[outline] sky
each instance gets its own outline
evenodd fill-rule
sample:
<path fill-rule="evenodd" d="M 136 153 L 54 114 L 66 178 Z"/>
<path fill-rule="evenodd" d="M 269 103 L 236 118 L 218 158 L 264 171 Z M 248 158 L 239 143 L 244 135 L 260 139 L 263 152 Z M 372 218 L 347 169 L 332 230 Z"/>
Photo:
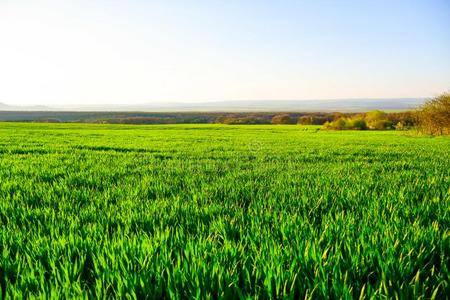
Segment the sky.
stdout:
<path fill-rule="evenodd" d="M 157 0 L 151 1 L 79 0 L 63 1 L 41 0 L 0 0 L 0 102 L 12 105 L 87 105 L 222 101 L 227 100 L 279 100 L 406 97 L 428 97 L 450 90 L 450 0 L 344 0 L 336 1 L 314 0 L 307 1 L 273 0 Z"/>

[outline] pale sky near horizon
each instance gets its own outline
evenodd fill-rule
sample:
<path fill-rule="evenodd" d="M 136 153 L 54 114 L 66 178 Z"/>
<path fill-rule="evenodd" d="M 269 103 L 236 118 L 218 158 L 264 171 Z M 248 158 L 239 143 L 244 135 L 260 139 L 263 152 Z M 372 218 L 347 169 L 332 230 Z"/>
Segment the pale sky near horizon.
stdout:
<path fill-rule="evenodd" d="M 432 96 L 450 89 L 450 0 L 411 0 L 297 1 L 181 0 L 139 1 L 75 0 L 71 1 L 41 0 L 0 0 L 0 101 L 12 105 L 65 105 L 128 104 L 230 100 L 250 100 L 409 97 Z"/>

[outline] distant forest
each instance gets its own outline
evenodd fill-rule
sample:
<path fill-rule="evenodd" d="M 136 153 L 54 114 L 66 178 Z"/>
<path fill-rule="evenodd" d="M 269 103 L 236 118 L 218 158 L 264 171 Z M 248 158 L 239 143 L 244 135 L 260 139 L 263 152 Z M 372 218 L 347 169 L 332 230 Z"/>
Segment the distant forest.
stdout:
<path fill-rule="evenodd" d="M 187 112 L 173 113 L 131 112 L 66 112 L 44 111 L 40 112 L 32 111 L 0 111 L 0 121 L 35 122 L 64 123 L 91 123 L 114 124 L 215 124 L 288 124 L 321 125 L 343 118 L 351 118 L 358 115 L 358 113 L 341 113 L 337 112 L 331 113 L 292 112 L 278 113 L 262 112 L 258 113 L 252 112 L 233 113 L 217 112 Z M 409 126 L 414 124 L 414 117 L 412 112 L 392 112 L 386 113 L 386 118 L 393 124 L 402 123 Z"/>

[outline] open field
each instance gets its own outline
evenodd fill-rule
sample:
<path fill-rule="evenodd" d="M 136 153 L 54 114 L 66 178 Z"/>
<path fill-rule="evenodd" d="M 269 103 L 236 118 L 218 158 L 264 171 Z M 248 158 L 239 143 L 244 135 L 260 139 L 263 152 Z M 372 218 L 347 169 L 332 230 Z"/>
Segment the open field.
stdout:
<path fill-rule="evenodd" d="M 450 294 L 450 137 L 433 138 L 392 131 L 377 132 L 319 131 L 317 127 L 287 126 L 161 125 L 152 126 L 0 123 L 0 274 L 2 298 L 31 296 L 50 297 L 142 298 L 211 297 L 311 298 L 388 296 L 413 299 L 420 296 L 443 298 Z"/>

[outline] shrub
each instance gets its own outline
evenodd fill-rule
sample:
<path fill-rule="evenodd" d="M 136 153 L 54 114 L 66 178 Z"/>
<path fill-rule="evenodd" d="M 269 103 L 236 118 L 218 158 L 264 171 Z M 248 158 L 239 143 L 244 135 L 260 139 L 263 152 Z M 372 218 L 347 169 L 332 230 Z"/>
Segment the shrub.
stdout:
<path fill-rule="evenodd" d="M 372 122 L 370 128 L 372 129 L 379 130 L 383 130 L 392 129 L 392 122 L 388 120 L 377 120 Z"/>
<path fill-rule="evenodd" d="M 351 119 L 352 118 L 340 118 L 332 122 L 326 122 L 323 127 L 324 129 L 339 130 L 365 130 L 367 129 L 367 125 L 365 120 L 359 117 Z"/>
<path fill-rule="evenodd" d="M 407 128 L 404 123 L 400 121 L 401 122 L 398 122 L 395 126 L 395 130 L 400 131 L 408 130 L 407 129 Z"/>
<path fill-rule="evenodd" d="M 367 124 L 365 120 L 363 119 L 356 119 L 352 121 L 352 128 L 358 130 L 366 130 L 367 128 Z"/>
<path fill-rule="evenodd" d="M 340 130 L 348 128 L 346 119 L 345 118 L 341 118 L 333 122 L 335 130 L 336 129 L 340 129 Z"/>
<path fill-rule="evenodd" d="M 367 123 L 368 128 L 377 130 L 381 130 L 392 129 L 392 122 L 388 120 L 388 116 L 385 112 L 378 110 L 374 110 L 365 114 L 365 119 Z"/>
<path fill-rule="evenodd" d="M 387 114 L 384 112 L 380 110 L 372 110 L 374 111 L 367 112 L 365 116 L 365 120 L 369 123 L 375 122 L 381 120 L 387 119 Z"/>

